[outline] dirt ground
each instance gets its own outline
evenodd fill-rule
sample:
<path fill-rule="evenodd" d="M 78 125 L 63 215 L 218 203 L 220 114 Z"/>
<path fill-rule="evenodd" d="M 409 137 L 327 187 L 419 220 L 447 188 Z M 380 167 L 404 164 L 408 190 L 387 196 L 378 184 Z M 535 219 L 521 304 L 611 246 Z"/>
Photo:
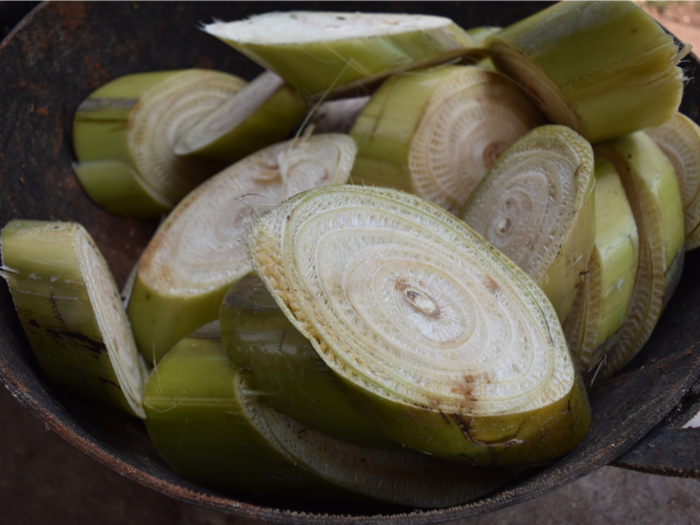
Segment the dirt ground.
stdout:
<path fill-rule="evenodd" d="M 696 1 L 644 1 L 640 2 L 635 2 L 667 29 L 680 39 L 691 44 L 696 54 L 700 52 L 700 2 Z"/>

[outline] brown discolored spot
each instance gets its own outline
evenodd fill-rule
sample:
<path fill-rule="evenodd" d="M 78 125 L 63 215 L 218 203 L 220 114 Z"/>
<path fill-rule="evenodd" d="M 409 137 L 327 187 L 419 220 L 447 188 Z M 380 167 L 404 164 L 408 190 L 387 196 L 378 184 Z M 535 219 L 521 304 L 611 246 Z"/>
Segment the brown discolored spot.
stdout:
<path fill-rule="evenodd" d="M 53 291 L 53 287 L 50 287 L 49 292 L 49 302 L 53 315 L 56 320 L 62 324 L 64 323 L 62 316 L 58 310 Z"/>
<path fill-rule="evenodd" d="M 407 304 L 420 313 L 428 317 L 434 318 L 439 316 L 441 312 L 439 305 L 431 296 L 415 287 L 411 286 L 405 279 L 399 279 L 395 285 L 395 289 L 402 294 Z M 419 287 L 423 284 L 424 283 L 419 283 Z"/>
<path fill-rule="evenodd" d="M 98 341 L 94 340 L 83 334 L 78 332 L 70 332 L 62 331 L 59 335 L 72 339 L 81 343 L 90 351 L 98 354 L 102 352 L 106 352 L 106 346 L 103 341 Z"/>
<path fill-rule="evenodd" d="M 102 377 L 98 377 L 98 379 L 102 385 L 109 385 L 114 387 L 120 390 L 122 390 L 120 386 L 116 383 L 108 379 Z"/>
<path fill-rule="evenodd" d="M 499 221 L 498 226 L 497 224 L 497 229 L 499 233 L 503 234 L 507 233 L 510 229 L 512 225 L 512 220 L 508 217 L 502 217 Z"/>
<path fill-rule="evenodd" d="M 486 169 L 490 169 L 497 159 L 507 150 L 509 146 L 507 143 L 500 141 L 494 141 L 489 144 L 482 152 L 482 161 Z"/>
<path fill-rule="evenodd" d="M 47 335 L 55 339 L 61 339 L 61 335 L 59 332 L 49 329 L 47 329 L 46 332 Z"/>
<path fill-rule="evenodd" d="M 30 319 L 29 322 L 29 324 L 35 327 L 39 328 L 40 325 L 38 323 L 35 319 Z"/>
<path fill-rule="evenodd" d="M 479 384 L 489 382 L 488 376 L 484 374 L 464 374 L 461 381 L 452 386 L 451 392 L 466 400 L 473 402 L 477 402 L 478 398 L 476 391 Z"/>
<path fill-rule="evenodd" d="M 490 276 L 486 275 L 482 282 L 484 286 L 490 294 L 496 297 L 500 295 L 501 289 L 498 283 Z"/>

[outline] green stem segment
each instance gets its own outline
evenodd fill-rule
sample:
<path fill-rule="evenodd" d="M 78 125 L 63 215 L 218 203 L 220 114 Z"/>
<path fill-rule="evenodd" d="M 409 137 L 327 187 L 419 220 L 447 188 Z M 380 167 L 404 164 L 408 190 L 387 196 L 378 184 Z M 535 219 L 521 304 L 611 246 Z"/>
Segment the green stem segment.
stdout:
<path fill-rule="evenodd" d="M 527 131 L 544 123 L 543 117 L 514 83 L 501 74 L 467 66 L 444 66 L 409 71 L 388 79 L 374 95 L 353 126 L 351 134 L 358 144 L 358 155 L 352 176 L 353 183 L 391 187 L 413 193 L 456 213 L 461 209 L 478 183 L 501 154 Z"/>
<path fill-rule="evenodd" d="M 276 73 L 308 99 L 330 95 L 352 94 L 397 72 L 415 67 L 440 63 L 472 53 L 482 54 L 467 33 L 449 19 L 438 16 L 298 11 L 269 13 L 234 22 L 218 22 L 205 26 L 205 31 L 219 38 L 264 67 Z"/>
<path fill-rule="evenodd" d="M 192 69 L 188 70 L 132 74 L 111 81 L 94 92 L 78 107 L 73 124 L 73 144 L 77 161 L 75 171 L 85 189 L 95 201 L 113 213 L 139 217 L 155 217 L 172 208 L 183 196 L 206 178 L 226 166 L 224 162 L 205 159 L 178 159 L 173 150 L 181 136 L 200 119 L 238 92 L 247 84 L 236 76 L 213 71 Z"/>
<path fill-rule="evenodd" d="M 146 387 L 144 401 L 148 416 L 146 424 L 150 436 L 161 454 L 174 470 L 194 481 L 235 496 L 244 496 L 305 509 L 338 510 L 339 506 L 387 511 L 387 507 L 366 507 L 369 502 L 416 507 L 439 508 L 460 504 L 485 494 L 514 477 L 519 469 L 472 469 L 450 464 L 411 451 L 385 451 L 361 447 L 332 439 L 305 427 L 264 404 L 249 385 L 249 375 L 231 366 L 215 326 L 208 326 L 183 339 L 156 367 Z"/>
<path fill-rule="evenodd" d="M 686 250 L 696 249 L 700 244 L 700 126 L 681 113 L 676 113 L 672 119 L 662 126 L 646 130 L 646 132 L 661 149 L 671 162 L 679 182 L 683 204 L 686 241 Z"/>
<path fill-rule="evenodd" d="M 307 103 L 278 76 L 269 71 L 262 74 L 191 128 L 180 140 L 174 150 L 177 155 L 190 158 L 207 158 L 223 162 L 229 165 L 265 147 L 284 140 L 307 109 Z"/>
<path fill-rule="evenodd" d="M 135 345 L 116 285 L 104 259 L 88 233 L 82 226 L 72 223 L 14 220 L 2 230 L 3 275 L 7 281 L 19 316 L 32 348 L 45 374 L 54 385 L 87 398 L 103 402 L 133 415 L 143 418 L 142 395 L 146 372 Z"/>
<path fill-rule="evenodd" d="M 452 214 L 415 196 L 386 188 L 339 186 L 320 188 L 300 194 L 253 221 L 248 241 L 252 264 L 291 322 L 307 337 L 327 365 L 346 383 L 355 397 L 391 437 L 408 447 L 451 460 L 480 465 L 497 465 L 548 461 L 574 448 L 586 436 L 591 412 L 581 381 L 570 356 L 557 315 L 537 284 Z"/>
<path fill-rule="evenodd" d="M 599 2 L 581 2 L 561 2 L 514 24 L 487 38 L 486 42 L 496 67 L 517 81 L 552 122 L 570 127 L 594 143 L 663 124 L 678 110 L 683 90 L 684 73 L 677 65 L 688 49 L 679 50 L 671 35 L 664 32 L 657 22 L 631 1 Z"/>
<path fill-rule="evenodd" d="M 582 374 L 588 373 L 620 339 L 630 302 L 638 264 L 639 242 L 636 224 L 619 177 L 611 164 L 602 158 L 597 158 L 595 164 L 595 217 L 596 227 L 595 244 L 588 266 L 588 270 L 579 289 L 573 306 L 563 325 L 569 346 Z"/>
<path fill-rule="evenodd" d="M 395 448 L 399 445 L 384 434 L 374 421 L 361 411 L 338 378 L 326 365 L 308 341 L 285 316 L 258 276 L 253 274 L 243 278 L 231 287 L 221 306 L 220 323 L 223 343 L 232 364 L 248 373 L 251 386 L 266 404 L 298 421 L 307 427 L 336 439 L 377 448 Z"/>
<path fill-rule="evenodd" d="M 620 341 L 607 355 L 599 376 L 602 379 L 609 377 L 618 371 L 638 353 L 650 336 L 657 321 L 679 282 L 683 266 L 685 252 L 682 201 L 678 181 L 672 166 L 664 154 L 643 131 L 614 140 L 596 145 L 595 154 L 609 161 L 615 168 L 620 177 L 636 222 L 639 238 L 639 263 L 631 302 Z"/>
<path fill-rule="evenodd" d="M 348 180 L 356 149 L 351 137 L 339 134 L 328 134 L 302 138 L 273 145 L 247 157 L 208 180 L 193 191 L 180 203 L 160 226 L 141 257 L 128 309 L 128 313 L 139 350 L 147 361 L 157 362 L 180 339 L 199 326 L 218 318 L 221 301 L 232 284 L 251 271 L 244 243 L 247 222 L 252 215 L 277 204 L 286 197 L 309 188 L 326 184 L 343 184 Z"/>
<path fill-rule="evenodd" d="M 477 188 L 460 215 L 462 219 L 518 265 L 540 285 L 554 306 L 561 320 L 565 319 L 573 303 L 593 249 L 595 230 L 594 178 L 593 173 L 594 159 L 591 145 L 577 133 L 563 126 L 547 125 L 533 130 L 520 139 L 499 158 Z"/>

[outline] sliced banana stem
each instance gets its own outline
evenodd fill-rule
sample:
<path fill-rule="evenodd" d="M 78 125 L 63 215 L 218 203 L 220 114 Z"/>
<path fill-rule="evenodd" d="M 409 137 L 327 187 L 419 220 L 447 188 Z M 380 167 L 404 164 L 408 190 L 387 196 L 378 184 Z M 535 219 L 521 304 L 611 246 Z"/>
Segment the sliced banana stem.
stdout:
<path fill-rule="evenodd" d="M 226 166 L 221 161 L 181 159 L 176 156 L 173 149 L 184 133 L 198 121 L 244 87 L 247 83 L 236 76 L 213 71 L 193 69 L 128 75 L 109 82 L 94 92 L 78 107 L 73 124 L 73 144 L 77 160 L 77 173 L 86 190 L 95 201 L 114 213 L 124 215 L 157 217 L 174 206 L 183 196 L 206 178 Z"/>
<path fill-rule="evenodd" d="M 570 127 L 593 143 L 663 124 L 678 110 L 682 95 L 684 76 L 677 63 L 687 51 L 678 48 L 671 35 L 664 32 L 657 22 L 631 1 L 618 2 L 561 2 L 518 22 L 487 38 L 486 42 L 496 67 L 517 81 L 552 122 Z"/>
<path fill-rule="evenodd" d="M 461 214 L 461 218 L 519 266 L 540 285 L 554 306 L 561 320 L 565 319 L 572 306 L 592 252 L 595 238 L 593 152 L 589 143 L 574 131 L 563 126 L 549 125 L 534 129 L 516 142 L 496 162 L 470 198 Z"/>
<path fill-rule="evenodd" d="M 486 39 L 490 36 L 500 31 L 503 28 L 496 26 L 478 26 L 466 30 L 467 34 L 473 39 L 476 44 L 484 48 L 487 52 L 487 48 L 485 44 Z"/>
<path fill-rule="evenodd" d="M 370 96 L 356 97 L 346 98 L 325 102 L 319 106 L 317 110 L 313 112 L 309 121 L 309 125 L 313 125 L 315 133 L 328 133 L 332 132 L 343 133 L 349 133 L 364 108 L 370 100 Z"/>
<path fill-rule="evenodd" d="M 459 212 L 478 183 L 502 152 L 529 130 L 544 123 L 543 117 L 517 86 L 503 75 L 468 66 L 443 66 L 409 71 L 391 78 L 384 83 L 358 118 L 350 133 L 358 144 L 358 155 L 352 177 L 353 183 L 391 187 L 414 193 L 455 213 Z"/>
<path fill-rule="evenodd" d="M 16 220 L 10 222 L 2 231 L 2 257 L 4 272 L 20 320 L 39 363 L 50 382 L 59 387 L 86 398 L 98 400 L 133 415 L 143 418 L 142 395 L 147 371 L 137 351 L 115 282 L 104 259 L 90 236 L 82 226 L 74 223 Z"/>
<path fill-rule="evenodd" d="M 326 134 L 289 141 L 268 147 L 238 162 L 204 183 L 188 195 L 159 227 L 141 258 L 128 310 L 139 350 L 147 361 L 156 362 L 180 339 L 199 326 L 218 318 L 221 301 L 230 286 L 251 271 L 244 242 L 247 222 L 251 216 L 278 204 L 289 195 L 320 185 L 345 183 L 348 179 L 356 149 L 351 137 L 339 134 Z"/>
<path fill-rule="evenodd" d="M 555 310 L 535 283 L 452 214 L 413 195 L 390 189 L 355 186 L 329 186 L 300 194 L 254 220 L 247 242 L 252 264 L 289 319 L 305 335 L 329 367 L 339 375 L 361 405 L 391 437 L 410 448 L 455 461 L 478 465 L 496 465 L 548 461 L 574 448 L 586 434 L 591 412 L 580 378 L 571 359 Z"/>
<path fill-rule="evenodd" d="M 398 444 L 387 436 L 374 421 L 362 412 L 338 378 L 325 364 L 308 341 L 291 323 L 280 309 L 257 275 L 253 274 L 243 278 L 231 287 L 223 301 L 220 313 L 222 340 L 230 360 L 235 367 L 247 371 L 251 386 L 263 402 L 311 429 L 336 439 L 377 448 L 398 448 Z"/>
<path fill-rule="evenodd" d="M 639 243 L 635 221 L 619 177 L 613 166 L 603 159 L 595 159 L 595 218 L 596 226 L 595 243 L 586 274 L 580 287 L 573 307 L 563 324 L 564 332 L 580 372 L 585 375 L 596 366 L 607 352 L 619 341 L 631 298 L 638 263 Z"/>
<path fill-rule="evenodd" d="M 231 164 L 260 149 L 283 140 L 302 116 L 307 108 L 307 103 L 277 75 L 271 72 L 265 72 L 196 124 L 180 140 L 174 150 L 177 155 L 185 157 L 207 158 Z"/>
<path fill-rule="evenodd" d="M 354 95 L 392 74 L 409 68 L 438 63 L 473 53 L 481 54 L 467 34 L 449 19 L 435 16 L 421 15 L 293 11 L 269 13 L 234 22 L 218 22 L 206 25 L 204 30 L 222 40 L 264 67 L 278 74 L 307 98 L 314 99 L 324 96 Z"/>
<path fill-rule="evenodd" d="M 684 260 L 684 233 L 682 203 L 679 185 L 672 166 L 664 154 L 644 132 L 636 133 L 594 146 L 596 155 L 609 161 L 615 168 L 620 177 L 636 222 L 639 238 L 639 262 L 631 302 L 620 340 L 616 346 L 608 352 L 598 378 L 605 379 L 617 372 L 637 354 L 650 336 L 657 321 L 679 282 Z"/>
<path fill-rule="evenodd" d="M 700 244 L 700 127 L 689 118 L 680 113 L 676 113 L 672 119 L 662 126 L 646 130 L 646 132 L 662 150 L 672 164 L 680 185 L 684 215 L 684 221 L 686 240 L 686 250 L 696 249 Z"/>
<path fill-rule="evenodd" d="M 312 506 L 337 510 L 339 504 L 358 506 L 374 501 L 414 507 L 439 508 L 459 504 L 486 494 L 514 477 L 519 469 L 479 469 L 450 464 L 410 451 L 385 451 L 356 446 L 320 434 L 267 406 L 250 386 L 248 374 L 232 367 L 214 328 L 206 327 L 184 339 L 157 365 L 146 387 L 144 403 L 148 412 L 147 429 L 160 453 L 173 469 L 192 480 L 212 488 L 235 494 L 251 495 L 265 501 L 286 502 L 296 508 Z"/>
<path fill-rule="evenodd" d="M 164 204 L 163 199 L 148 186 L 144 182 L 142 177 L 128 164 L 120 160 L 109 159 L 74 163 L 73 168 L 83 188 L 93 200 L 106 210 L 116 214 L 139 218 L 149 218 L 159 214 L 165 214 L 170 210 L 170 206 Z"/>

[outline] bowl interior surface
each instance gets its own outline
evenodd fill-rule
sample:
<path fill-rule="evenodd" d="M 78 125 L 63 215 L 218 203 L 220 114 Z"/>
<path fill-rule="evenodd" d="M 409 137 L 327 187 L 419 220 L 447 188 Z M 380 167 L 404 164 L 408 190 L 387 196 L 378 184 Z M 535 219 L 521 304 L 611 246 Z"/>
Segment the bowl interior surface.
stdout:
<path fill-rule="evenodd" d="M 197 29 L 200 22 L 241 19 L 256 13 L 290 9 L 290 4 L 269 2 L 105 3 L 56 2 L 39 5 L 0 45 L 0 188 L 0 227 L 15 218 L 80 222 L 86 226 L 107 259 L 120 287 L 157 226 L 157 221 L 122 219 L 101 210 L 85 195 L 72 171 L 71 122 L 76 108 L 89 93 L 107 81 L 128 73 L 197 67 L 218 69 L 251 79 L 262 70 L 233 49 Z M 596 383 L 590 393 L 594 417 L 589 435 L 578 448 L 552 465 L 536 469 L 490 496 L 459 506 L 437 511 L 400 511 L 376 516 L 361 508 L 338 508 L 327 514 L 318 508 L 279 509 L 272 501 L 242 501 L 233 494 L 221 494 L 186 480 L 169 469 L 152 446 L 142 422 L 72 399 L 49 386 L 33 356 L 16 314 L 5 282 L 0 285 L 0 378 L 21 403 L 73 445 L 118 472 L 150 488 L 179 499 L 235 515 L 283 523 L 433 523 L 480 514 L 534 498 L 604 466 L 634 445 L 678 403 L 700 374 L 700 354 L 696 348 L 700 335 L 700 272 L 695 271 L 700 255 L 691 252 L 679 287 L 645 348 L 621 373 L 608 381 Z M 295 3 L 293 9 L 430 13 L 448 16 L 463 27 L 504 26 L 542 9 L 548 4 L 524 2 L 338 3 Z M 681 111 L 699 122 L 700 89 L 693 73 L 700 63 L 693 54 L 682 65 L 690 71 Z"/>

